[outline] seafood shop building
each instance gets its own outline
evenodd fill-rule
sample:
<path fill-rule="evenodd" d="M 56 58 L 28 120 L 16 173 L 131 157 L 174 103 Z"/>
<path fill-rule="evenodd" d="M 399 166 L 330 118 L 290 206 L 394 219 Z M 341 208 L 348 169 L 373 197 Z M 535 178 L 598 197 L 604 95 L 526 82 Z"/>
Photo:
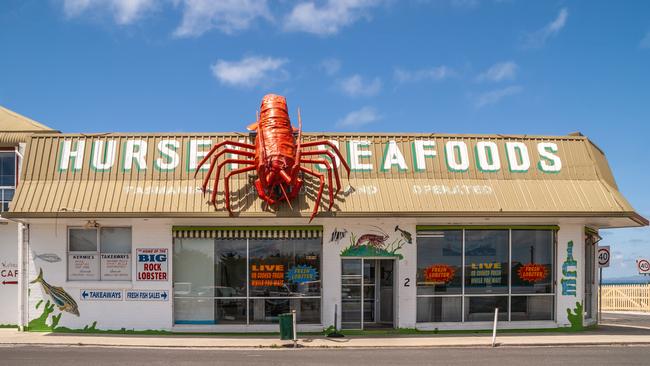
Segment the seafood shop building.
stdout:
<path fill-rule="evenodd" d="M 440 329 L 488 329 L 497 307 L 501 328 L 581 327 L 595 322 L 598 299 L 595 254 L 600 229 L 649 225 L 620 194 L 603 152 L 583 135 L 535 136 L 412 134 L 303 134 L 303 141 L 328 140 L 341 151 L 330 168 L 321 163 L 308 165 L 317 175 L 302 174 L 303 186 L 291 204 L 270 205 L 258 197 L 255 169 L 239 174 L 243 164 L 232 158 L 240 147 L 234 146 L 216 160 L 223 168 L 212 206 L 215 171 L 208 181 L 206 194 L 201 189 L 209 165 L 194 170 L 213 145 L 224 140 L 254 143 L 250 134 L 38 134 L 27 141 L 19 186 L 4 217 L 19 224 L 18 324 L 32 330 L 65 329 L 120 329 L 186 331 L 276 331 L 279 314 L 295 309 L 300 331 L 319 331 L 335 323 L 343 329 L 397 328 Z M 310 221 L 321 183 L 318 174 L 324 176 L 324 189 L 316 217 Z M 232 215 L 224 208 L 227 191 Z M 305 150 L 333 149 L 323 144 Z M 336 171 L 342 183 L 337 193 Z M 342 164 L 350 166 L 349 179 Z"/>

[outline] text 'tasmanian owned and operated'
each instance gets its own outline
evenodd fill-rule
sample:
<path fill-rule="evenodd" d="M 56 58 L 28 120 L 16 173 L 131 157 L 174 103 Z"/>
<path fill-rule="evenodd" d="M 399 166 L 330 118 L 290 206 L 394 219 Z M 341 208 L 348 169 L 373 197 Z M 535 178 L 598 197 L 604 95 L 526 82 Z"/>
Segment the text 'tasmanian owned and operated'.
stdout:
<path fill-rule="evenodd" d="M 168 248 L 136 248 L 137 268 L 137 274 L 136 279 L 139 281 L 168 281 Z"/>

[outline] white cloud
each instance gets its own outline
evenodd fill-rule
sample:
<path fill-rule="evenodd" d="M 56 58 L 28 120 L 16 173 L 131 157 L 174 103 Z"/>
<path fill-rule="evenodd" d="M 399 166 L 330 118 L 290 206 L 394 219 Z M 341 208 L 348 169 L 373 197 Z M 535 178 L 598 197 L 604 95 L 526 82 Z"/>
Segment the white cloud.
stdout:
<path fill-rule="evenodd" d="M 417 82 L 427 80 L 439 81 L 456 75 L 456 72 L 452 69 L 446 66 L 439 66 L 430 68 L 415 70 L 407 70 L 399 68 L 395 69 L 394 77 L 397 81 L 401 83 L 412 82 Z"/>
<path fill-rule="evenodd" d="M 518 70 L 518 65 L 512 61 L 508 61 L 495 64 L 487 70 L 480 74 L 477 78 L 478 81 L 487 81 L 498 82 L 506 80 L 513 80 L 516 78 L 516 74 Z"/>
<path fill-rule="evenodd" d="M 648 31 L 642 39 L 639 44 L 639 47 L 642 48 L 650 48 L 650 31 Z"/>
<path fill-rule="evenodd" d="M 195 37 L 200 35 L 215 28 L 220 30 L 225 33 L 229 34 L 249 28 L 254 20 L 258 18 L 272 19 L 267 4 L 267 0 L 175 0 L 176 3 L 182 2 L 183 6 L 183 17 L 181 23 L 174 32 L 175 37 Z"/>
<path fill-rule="evenodd" d="M 543 46 L 550 37 L 555 36 L 563 29 L 566 24 L 569 14 L 567 8 L 562 8 L 554 20 L 535 32 L 529 34 L 526 38 L 524 46 L 530 48 L 538 48 Z"/>
<path fill-rule="evenodd" d="M 231 61 L 219 60 L 211 66 L 212 74 L 222 83 L 228 85 L 242 87 L 252 87 L 258 85 L 266 85 L 287 79 L 289 74 L 283 67 L 288 61 L 287 59 L 268 57 L 251 56 L 246 57 L 239 61 Z"/>
<path fill-rule="evenodd" d="M 321 35 L 330 35 L 338 33 L 341 28 L 352 24 L 363 17 L 368 17 L 367 9 L 378 5 L 380 0 L 328 0 L 320 6 L 313 1 L 305 1 L 300 3 L 295 6 L 285 20 L 283 28 L 287 31 L 299 31 Z"/>
<path fill-rule="evenodd" d="M 509 87 L 498 89 L 483 93 L 479 95 L 476 102 L 476 106 L 480 108 L 489 105 L 496 104 L 502 99 L 509 96 L 515 95 L 521 92 L 523 88 L 519 86 L 509 86 Z"/>
<path fill-rule="evenodd" d="M 366 125 L 381 119 L 381 117 L 378 113 L 375 108 L 366 106 L 358 110 L 349 113 L 342 119 L 337 123 L 337 127 L 344 128 L 358 128 L 364 125 Z"/>
<path fill-rule="evenodd" d="M 381 89 L 381 80 L 377 77 L 371 80 L 364 80 L 360 75 L 356 74 L 352 76 L 341 80 L 338 83 L 341 90 L 347 95 L 352 97 L 356 97 L 365 96 L 365 97 L 377 95 Z"/>
<path fill-rule="evenodd" d="M 154 0 L 63 0 L 63 9 L 66 16 L 71 18 L 81 16 L 91 10 L 98 11 L 107 11 L 111 13 L 116 23 L 123 25 L 129 24 L 140 18 L 146 13 L 154 9 L 158 3 Z"/>
<path fill-rule="evenodd" d="M 341 64 L 340 60 L 334 58 L 330 58 L 322 61 L 319 65 L 321 69 L 325 71 L 326 74 L 330 76 L 337 74 L 341 67 Z"/>

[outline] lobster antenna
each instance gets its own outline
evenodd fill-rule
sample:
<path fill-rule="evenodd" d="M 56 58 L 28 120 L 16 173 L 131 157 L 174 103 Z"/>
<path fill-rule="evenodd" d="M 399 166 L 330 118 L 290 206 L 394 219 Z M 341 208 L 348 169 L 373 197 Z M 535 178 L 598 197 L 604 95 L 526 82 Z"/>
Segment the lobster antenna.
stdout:
<path fill-rule="evenodd" d="M 299 127 L 297 142 L 297 149 L 296 160 L 294 164 L 295 169 L 298 165 L 299 166 L 301 155 L 301 149 L 302 123 L 300 110 L 299 106 L 297 110 L 298 116 L 298 129 Z"/>
<path fill-rule="evenodd" d="M 293 211 L 293 208 L 289 199 L 282 183 L 279 184 L 282 192 L 291 210 Z"/>
<path fill-rule="evenodd" d="M 387 236 L 389 235 L 381 228 L 375 225 L 369 225 L 378 229 L 379 229 L 380 232 Z"/>

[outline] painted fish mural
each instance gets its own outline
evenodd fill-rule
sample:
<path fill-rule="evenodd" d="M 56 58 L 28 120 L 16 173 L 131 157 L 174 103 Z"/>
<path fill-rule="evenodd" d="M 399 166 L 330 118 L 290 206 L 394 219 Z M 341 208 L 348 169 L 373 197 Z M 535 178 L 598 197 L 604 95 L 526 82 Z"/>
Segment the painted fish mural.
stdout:
<path fill-rule="evenodd" d="M 396 232 L 400 232 L 402 238 L 409 244 L 413 243 L 412 242 L 412 234 L 409 232 L 405 230 L 399 228 L 399 226 L 396 226 L 395 229 Z"/>
<path fill-rule="evenodd" d="M 53 263 L 59 262 L 62 260 L 57 254 L 53 253 L 48 253 L 38 254 L 37 256 L 36 252 L 32 252 L 32 256 L 34 260 L 38 259 L 42 260 L 46 262 Z"/>
<path fill-rule="evenodd" d="M 44 292 L 49 295 L 53 302 L 56 304 L 60 311 L 65 311 L 78 316 L 80 315 L 77 304 L 73 298 L 61 287 L 51 285 L 44 280 L 43 275 L 43 271 L 40 267 L 38 276 L 29 284 L 40 283 L 42 287 Z"/>
<path fill-rule="evenodd" d="M 337 243 L 345 237 L 347 233 L 347 231 L 346 229 L 340 230 L 337 229 L 339 228 L 335 228 L 332 233 L 331 235 L 330 242 L 335 242 Z"/>

